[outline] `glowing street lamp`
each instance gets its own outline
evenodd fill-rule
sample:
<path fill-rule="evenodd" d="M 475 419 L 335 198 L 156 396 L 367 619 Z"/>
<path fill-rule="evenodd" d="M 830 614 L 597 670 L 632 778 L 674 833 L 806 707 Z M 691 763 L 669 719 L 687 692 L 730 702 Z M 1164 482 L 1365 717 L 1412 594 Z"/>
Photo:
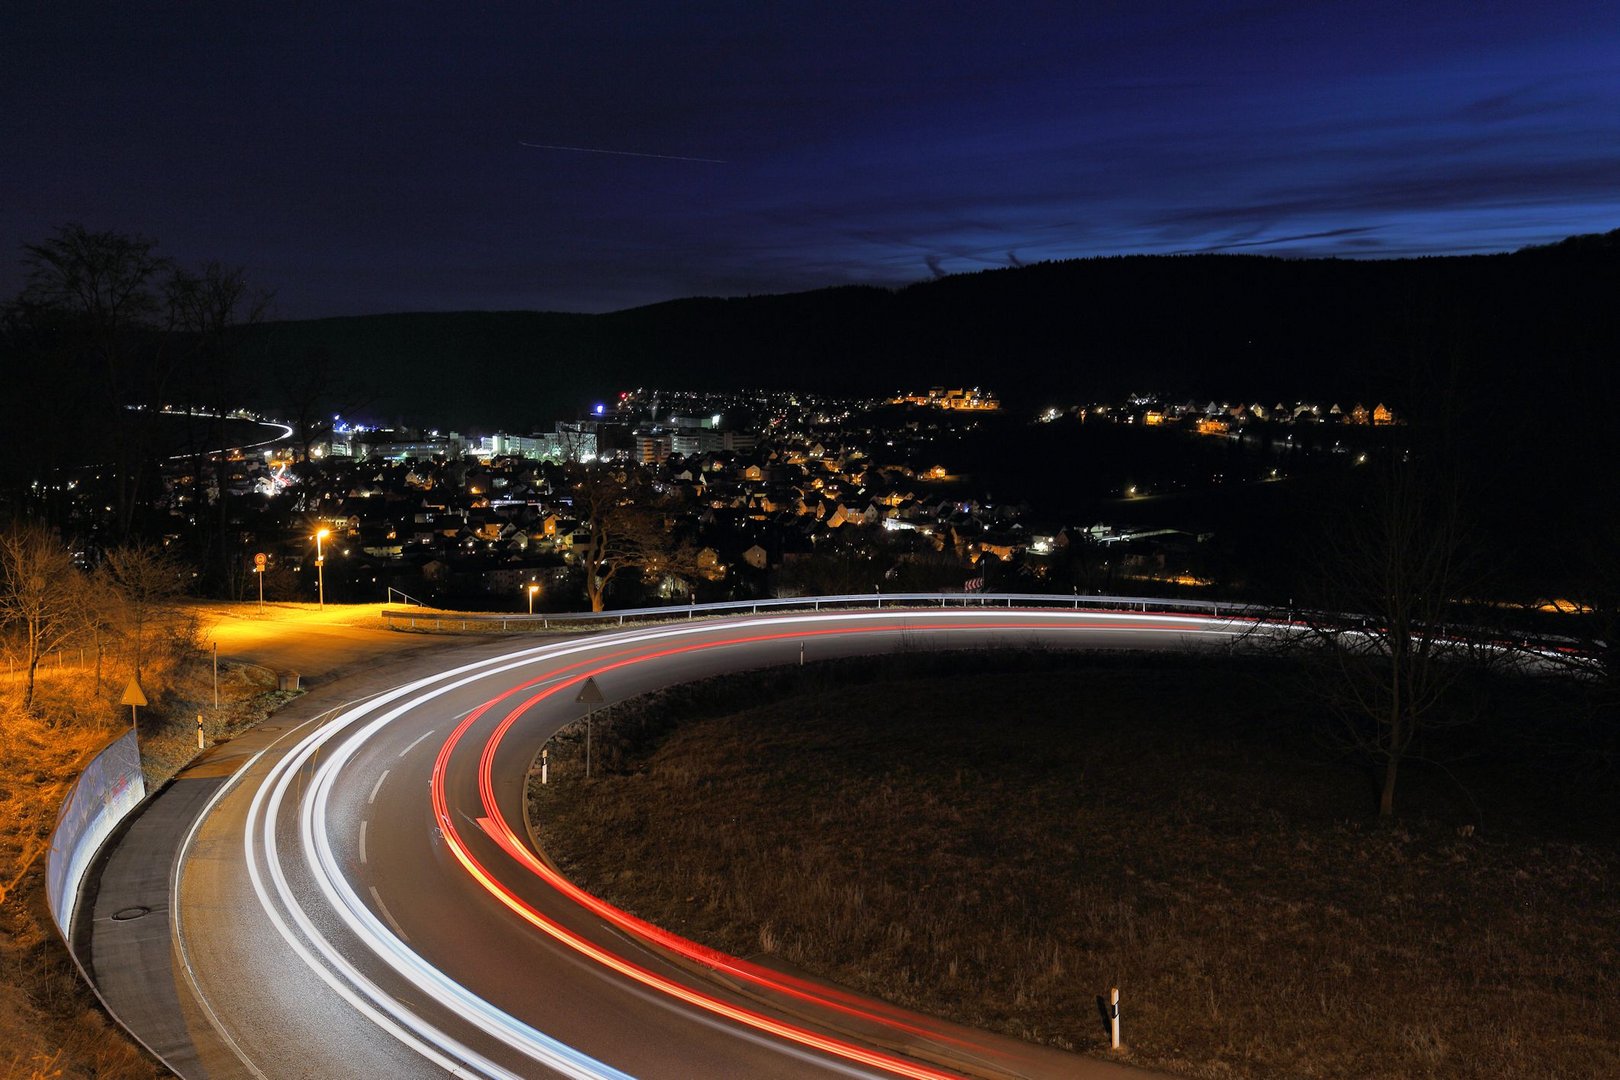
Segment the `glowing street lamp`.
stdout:
<path fill-rule="evenodd" d="M 535 596 L 539 590 L 538 583 L 531 583 L 527 585 L 528 609 L 528 614 L 532 616 Z"/>
<path fill-rule="evenodd" d="M 318 607 L 324 610 L 324 577 L 323 570 L 324 564 L 323 539 L 330 535 L 330 530 L 326 528 L 320 528 L 315 535 L 317 542 L 317 557 L 316 561 L 318 584 Z"/>

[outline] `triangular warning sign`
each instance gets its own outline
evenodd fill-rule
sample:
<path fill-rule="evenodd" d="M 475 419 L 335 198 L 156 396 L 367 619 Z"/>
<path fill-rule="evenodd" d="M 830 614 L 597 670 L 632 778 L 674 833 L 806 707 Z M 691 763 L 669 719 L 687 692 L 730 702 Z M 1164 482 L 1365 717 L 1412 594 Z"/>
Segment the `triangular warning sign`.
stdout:
<path fill-rule="evenodd" d="M 588 677 L 575 700 L 579 703 L 586 703 L 590 704 L 601 703 L 606 699 L 595 682 L 593 677 Z"/>
<path fill-rule="evenodd" d="M 136 678 L 132 677 L 126 689 L 120 702 L 121 705 L 140 706 L 148 706 L 148 701 Z"/>

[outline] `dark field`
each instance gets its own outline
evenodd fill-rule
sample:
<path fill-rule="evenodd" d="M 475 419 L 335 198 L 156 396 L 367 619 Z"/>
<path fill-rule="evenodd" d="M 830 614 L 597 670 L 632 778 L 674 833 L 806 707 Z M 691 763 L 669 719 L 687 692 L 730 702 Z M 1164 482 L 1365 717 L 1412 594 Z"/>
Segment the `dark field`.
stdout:
<path fill-rule="evenodd" d="M 572 732 L 552 742 L 553 781 L 531 803 L 543 846 L 582 884 L 652 921 L 736 954 L 765 954 L 906 1006 L 1081 1052 L 1107 1054 L 1095 996 L 1119 985 L 1129 1060 L 1190 1076 L 1587 1077 L 1620 1075 L 1620 870 L 1601 776 L 1578 784 L 1549 782 L 1541 740 L 1555 686 L 1525 680 L 1495 688 L 1496 714 L 1468 763 L 1407 770 L 1396 825 L 1378 825 L 1367 770 L 1327 749 L 1293 670 L 1271 660 L 1089 655 L 913 655 L 732 677 L 620 705 L 596 732 L 609 775 L 583 784 Z"/>

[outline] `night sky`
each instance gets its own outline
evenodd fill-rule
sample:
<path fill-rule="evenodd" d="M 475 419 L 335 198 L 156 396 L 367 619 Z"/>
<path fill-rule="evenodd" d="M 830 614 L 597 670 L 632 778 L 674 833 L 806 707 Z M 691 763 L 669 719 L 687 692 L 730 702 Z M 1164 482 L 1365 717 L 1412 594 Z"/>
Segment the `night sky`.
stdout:
<path fill-rule="evenodd" d="M 471 5 L 282 5 L 18 3 L 0 11 L 0 296 L 20 288 L 19 248 L 66 222 L 155 236 L 179 260 L 237 263 L 275 294 L 278 317 L 458 309 L 609 310 L 683 296 L 779 292 L 845 283 L 892 284 L 1026 261 L 1133 252 L 1239 251 L 1357 257 L 1495 251 L 1620 227 L 1620 5 L 1595 3 L 1233 3 L 921 4 L 510 4 L 470 13 Z"/>

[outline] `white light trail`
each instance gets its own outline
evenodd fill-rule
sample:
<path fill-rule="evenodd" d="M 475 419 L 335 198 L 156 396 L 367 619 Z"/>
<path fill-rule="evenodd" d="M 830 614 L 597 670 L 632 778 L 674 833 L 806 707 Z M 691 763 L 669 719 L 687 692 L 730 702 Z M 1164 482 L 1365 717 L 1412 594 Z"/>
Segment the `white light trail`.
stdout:
<path fill-rule="evenodd" d="M 288 797 L 293 798 L 303 864 L 335 917 L 364 947 L 438 1006 L 535 1062 L 579 1080 L 617 1080 L 623 1073 L 547 1035 L 489 1003 L 443 973 L 407 945 L 404 931 L 374 892 L 375 910 L 359 898 L 332 846 L 328 812 L 343 768 L 375 735 L 409 711 L 474 682 L 541 662 L 604 649 L 712 633 L 717 621 L 685 626 L 625 631 L 578 642 L 546 644 L 474 662 L 403 685 L 345 710 L 301 739 L 273 768 L 253 796 L 243 835 L 249 877 L 262 909 L 292 952 L 338 995 L 394 1038 L 454 1074 L 507 1078 L 515 1075 L 420 1016 L 364 974 L 325 937 L 286 877 L 276 833 Z M 1121 630 L 1150 634 L 1236 636 L 1257 626 L 1198 616 L 1082 611 L 1018 611 L 1016 617 L 1025 622 L 1050 622 L 1057 631 L 1067 622 L 1119 624 Z M 829 612 L 788 619 L 767 616 L 723 621 L 727 629 L 771 628 L 811 621 L 821 625 L 895 620 L 895 612 Z M 1006 609 L 906 610 L 904 621 L 1005 621 Z M 298 777 L 313 761 L 315 773 L 302 800 L 297 797 Z M 374 799 L 384 777 L 379 776 L 368 800 Z M 431 730 L 405 747 L 412 750 Z"/>

